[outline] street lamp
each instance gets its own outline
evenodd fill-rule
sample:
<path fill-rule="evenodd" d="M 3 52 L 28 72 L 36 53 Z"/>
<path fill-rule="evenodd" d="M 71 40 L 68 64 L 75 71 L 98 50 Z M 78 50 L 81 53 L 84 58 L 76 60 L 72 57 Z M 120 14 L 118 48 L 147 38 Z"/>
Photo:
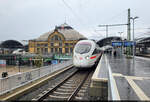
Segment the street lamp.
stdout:
<path fill-rule="evenodd" d="M 120 34 L 120 38 L 121 38 L 121 34 L 124 32 L 117 32 Z"/>
<path fill-rule="evenodd" d="M 135 45 L 134 32 L 134 20 L 140 17 L 137 16 L 135 17 L 131 17 L 129 18 L 133 20 L 133 60 L 134 62 L 135 50 Z"/>

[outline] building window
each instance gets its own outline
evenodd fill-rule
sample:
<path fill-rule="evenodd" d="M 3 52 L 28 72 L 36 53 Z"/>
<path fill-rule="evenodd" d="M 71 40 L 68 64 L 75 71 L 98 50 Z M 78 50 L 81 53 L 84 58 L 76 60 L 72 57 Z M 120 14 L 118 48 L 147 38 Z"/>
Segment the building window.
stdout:
<path fill-rule="evenodd" d="M 72 53 L 73 52 L 73 48 L 70 48 L 70 53 Z"/>
<path fill-rule="evenodd" d="M 41 53 L 44 53 L 44 49 L 42 47 L 41 49 Z"/>
<path fill-rule="evenodd" d="M 69 49 L 67 48 L 65 48 L 65 52 L 68 53 L 69 53 Z"/>
<path fill-rule="evenodd" d="M 59 48 L 59 53 L 62 53 L 62 48 Z"/>
<path fill-rule="evenodd" d="M 61 39 L 58 35 L 58 39 L 60 42 Z"/>
<path fill-rule="evenodd" d="M 58 51 L 57 47 L 56 49 L 55 47 L 55 53 L 59 52 Z"/>
<path fill-rule="evenodd" d="M 71 46 L 73 46 L 73 43 L 70 43 Z"/>
<path fill-rule="evenodd" d="M 40 47 L 40 44 L 37 44 L 37 47 Z"/>
<path fill-rule="evenodd" d="M 55 40 L 58 40 L 58 36 L 56 34 L 55 36 Z"/>
<path fill-rule="evenodd" d="M 45 53 L 48 53 L 48 48 L 45 48 Z"/>
<path fill-rule="evenodd" d="M 53 53 L 54 52 L 52 47 L 51 49 L 51 53 Z"/>
<path fill-rule="evenodd" d="M 53 42 L 55 39 L 54 35 L 51 39 Z"/>
<path fill-rule="evenodd" d="M 65 43 L 65 46 L 69 46 L 69 44 L 67 43 Z"/>
<path fill-rule="evenodd" d="M 62 46 L 62 43 L 59 43 L 59 46 Z"/>
<path fill-rule="evenodd" d="M 40 48 L 37 48 L 37 53 L 40 53 Z"/>
<path fill-rule="evenodd" d="M 51 46 L 53 46 L 53 43 L 51 43 Z"/>
<path fill-rule="evenodd" d="M 51 39 L 52 41 L 56 40 L 57 41 L 62 39 L 57 35 L 53 36 Z"/>
<path fill-rule="evenodd" d="M 49 46 L 47 45 L 49 44 L 44 44 L 45 47 Z"/>

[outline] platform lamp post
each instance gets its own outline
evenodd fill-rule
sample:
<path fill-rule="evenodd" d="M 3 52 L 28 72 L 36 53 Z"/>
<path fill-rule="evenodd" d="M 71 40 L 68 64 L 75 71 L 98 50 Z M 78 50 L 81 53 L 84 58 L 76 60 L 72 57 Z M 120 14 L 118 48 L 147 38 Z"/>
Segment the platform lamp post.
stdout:
<path fill-rule="evenodd" d="M 120 34 L 120 38 L 121 38 L 121 34 L 124 32 L 117 32 Z"/>
<path fill-rule="evenodd" d="M 20 74 L 20 70 L 21 60 L 21 55 L 19 55 L 19 64 L 18 62 L 19 68 L 19 72 Z"/>
<path fill-rule="evenodd" d="M 121 40 L 122 44 L 121 49 L 121 54 L 123 54 L 123 47 L 122 49 L 123 45 L 121 34 L 124 32 L 118 32 L 120 35 Z"/>
<path fill-rule="evenodd" d="M 129 18 L 133 20 L 133 63 L 136 63 L 134 62 L 135 58 L 134 60 L 135 54 L 135 45 L 134 32 L 134 25 L 135 19 L 140 18 L 137 16 L 135 17 L 131 17 Z"/>

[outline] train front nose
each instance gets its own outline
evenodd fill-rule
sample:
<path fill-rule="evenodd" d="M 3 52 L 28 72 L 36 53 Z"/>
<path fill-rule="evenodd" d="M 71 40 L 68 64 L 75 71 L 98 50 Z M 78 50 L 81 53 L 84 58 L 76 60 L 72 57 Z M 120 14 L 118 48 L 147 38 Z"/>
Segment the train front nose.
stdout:
<path fill-rule="evenodd" d="M 73 62 L 74 66 L 79 67 L 88 67 L 87 59 L 83 58 L 85 57 L 77 56 L 79 57 L 75 56 L 74 57 Z"/>

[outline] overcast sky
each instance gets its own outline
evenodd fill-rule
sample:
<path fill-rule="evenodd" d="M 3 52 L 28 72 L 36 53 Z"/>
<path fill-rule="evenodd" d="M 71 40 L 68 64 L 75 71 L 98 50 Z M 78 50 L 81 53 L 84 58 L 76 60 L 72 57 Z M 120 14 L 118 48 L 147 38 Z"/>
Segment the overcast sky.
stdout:
<path fill-rule="evenodd" d="M 149 14 L 150 6 L 150 0 L 0 0 L 0 41 L 8 40 L 10 39 L 19 40 L 26 40 L 33 39 L 38 37 L 42 34 L 51 30 L 55 28 L 56 24 L 58 26 L 66 21 L 66 23 L 87 37 L 100 39 L 105 36 L 105 28 L 101 27 L 103 28 L 98 27 L 98 25 L 107 24 L 126 24 L 127 22 L 127 9 L 130 8 L 131 10 L 131 15 L 132 17 L 139 16 L 139 17 L 140 18 L 135 21 L 135 29 L 136 37 L 139 37 L 148 36 L 149 29 L 146 28 L 150 28 L 150 12 Z M 109 36 L 115 36 L 119 35 L 118 32 L 123 32 L 122 36 L 126 38 L 126 26 L 122 26 L 120 27 L 110 27 L 109 30 Z"/>

